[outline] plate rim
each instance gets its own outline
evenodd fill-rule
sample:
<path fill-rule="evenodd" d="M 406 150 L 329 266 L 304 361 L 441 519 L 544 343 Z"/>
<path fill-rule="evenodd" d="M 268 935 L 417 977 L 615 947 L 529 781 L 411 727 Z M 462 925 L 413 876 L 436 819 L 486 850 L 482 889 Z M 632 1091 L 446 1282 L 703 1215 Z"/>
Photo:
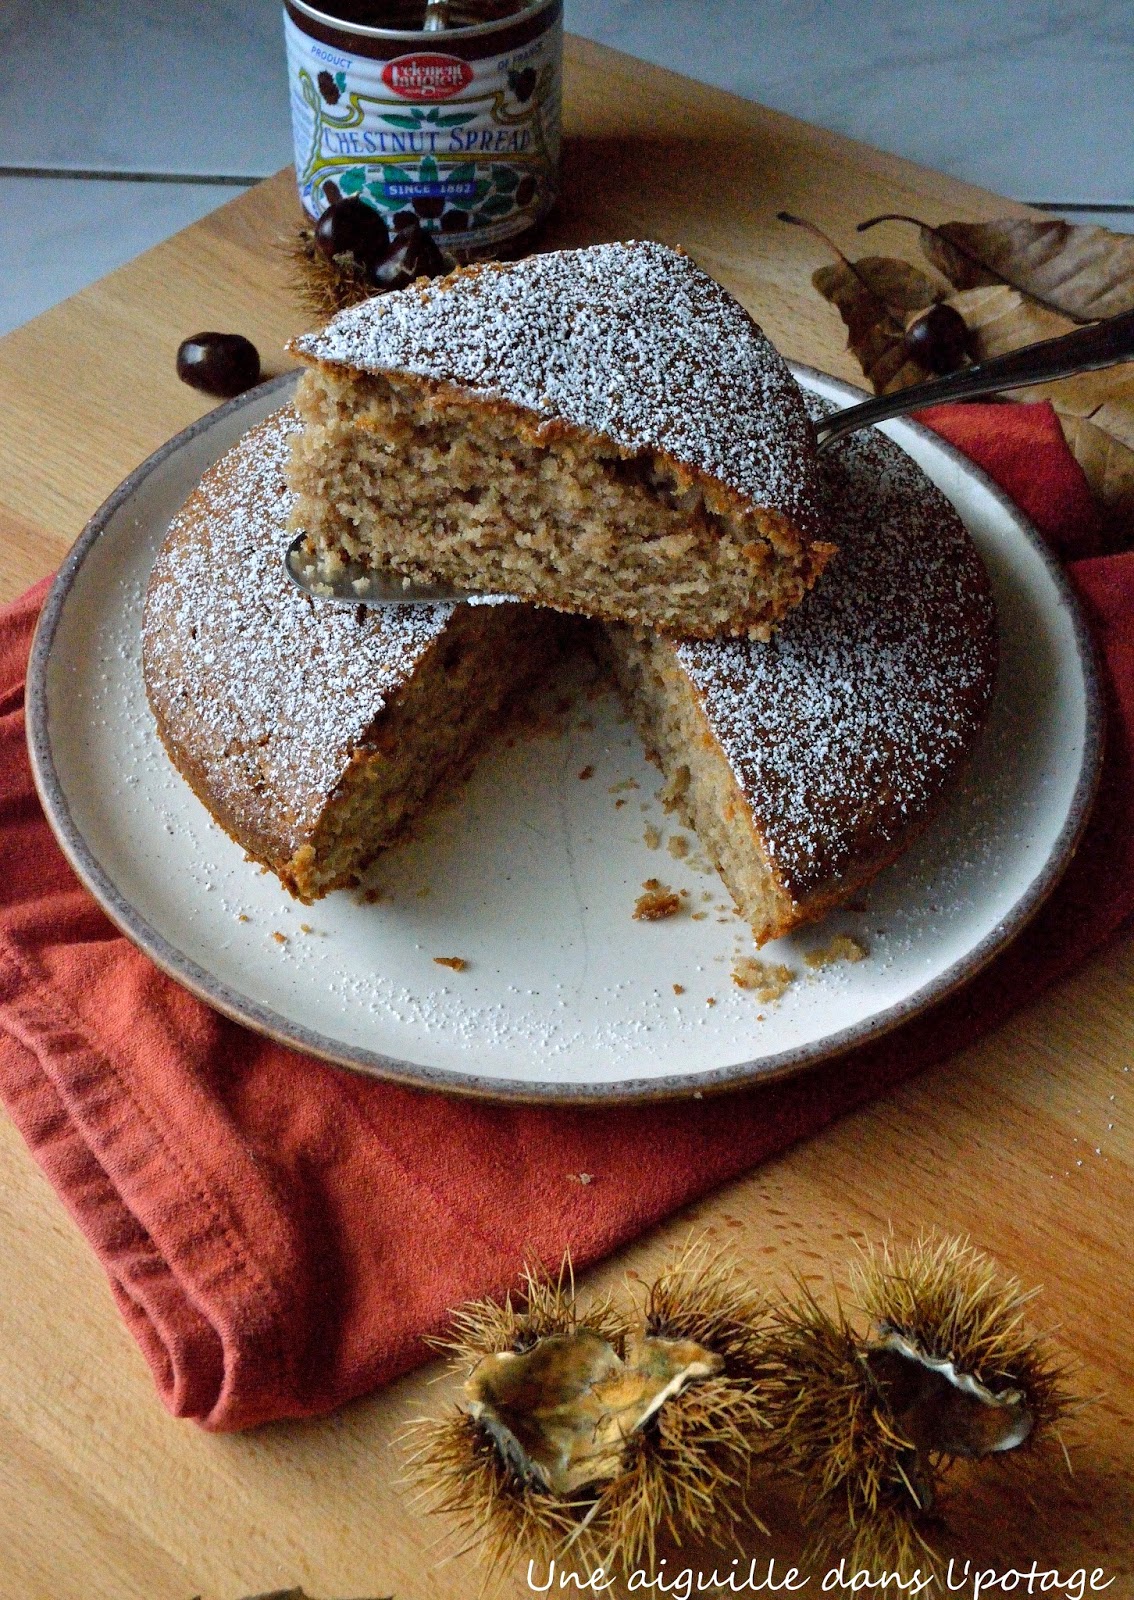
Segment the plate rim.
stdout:
<path fill-rule="evenodd" d="M 988 475 L 952 444 L 910 417 L 900 419 L 987 491 L 1041 561 L 1070 620 L 1084 682 L 1085 714 L 1083 757 L 1067 814 L 1047 857 L 1008 916 L 935 978 L 884 1010 L 812 1044 L 702 1072 L 588 1083 L 544 1082 L 482 1076 L 412 1062 L 347 1044 L 290 1021 L 208 972 L 158 932 L 118 889 L 75 822 L 52 753 L 48 711 L 47 678 L 52 648 L 70 594 L 86 558 L 117 511 L 166 460 L 202 434 L 256 401 L 283 394 L 297 382 L 300 368 L 271 379 L 202 415 L 141 462 L 92 515 L 58 570 L 38 620 L 28 661 L 25 706 L 27 744 L 34 785 L 55 839 L 78 878 L 118 929 L 167 975 L 222 1014 L 282 1044 L 361 1075 L 416 1089 L 507 1103 L 606 1107 L 697 1098 L 784 1080 L 820 1066 L 891 1033 L 946 1000 L 974 978 L 1024 929 L 1049 897 L 1074 858 L 1100 783 L 1105 741 L 1105 707 L 1096 648 L 1079 601 L 1063 569 L 1028 517 Z M 794 376 L 830 387 L 850 405 L 869 396 L 862 388 L 804 363 L 788 363 Z"/>

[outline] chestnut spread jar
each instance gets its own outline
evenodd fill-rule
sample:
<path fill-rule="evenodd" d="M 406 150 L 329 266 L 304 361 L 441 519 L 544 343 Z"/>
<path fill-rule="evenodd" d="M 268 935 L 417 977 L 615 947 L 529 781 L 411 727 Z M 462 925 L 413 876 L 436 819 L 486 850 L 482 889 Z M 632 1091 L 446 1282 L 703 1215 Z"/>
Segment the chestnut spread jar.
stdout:
<path fill-rule="evenodd" d="M 297 182 L 303 206 L 314 219 L 338 199 L 357 196 L 376 208 L 391 229 L 413 216 L 459 261 L 517 251 L 556 201 L 559 163 L 563 0 L 459 0 L 444 13 L 447 24 L 438 28 L 430 6 L 430 31 L 423 31 L 424 4 L 417 3 L 417 27 L 405 26 L 416 7 L 408 0 L 326 0 L 326 10 L 300 0 L 284 0 Z"/>

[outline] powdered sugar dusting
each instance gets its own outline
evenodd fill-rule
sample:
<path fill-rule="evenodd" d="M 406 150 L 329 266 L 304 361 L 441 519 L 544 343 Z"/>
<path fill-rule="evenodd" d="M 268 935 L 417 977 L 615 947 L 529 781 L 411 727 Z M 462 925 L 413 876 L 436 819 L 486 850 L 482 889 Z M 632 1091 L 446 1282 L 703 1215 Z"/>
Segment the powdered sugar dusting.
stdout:
<path fill-rule="evenodd" d="M 209 788 L 219 807 L 234 807 L 255 829 L 292 849 L 302 841 L 344 772 L 355 746 L 394 692 L 408 680 L 424 651 L 444 630 L 455 608 L 450 604 L 380 610 L 344 608 L 311 600 L 286 578 L 283 562 L 292 497 L 283 480 L 284 467 L 299 420 L 288 406 L 254 429 L 210 471 L 174 521 L 156 564 L 148 595 L 144 626 L 144 665 L 149 696 L 170 741 L 207 768 Z"/>
<path fill-rule="evenodd" d="M 832 537 L 840 552 L 800 607 L 783 622 L 769 643 L 728 640 L 682 643 L 675 653 L 701 696 L 706 715 L 750 804 L 785 887 L 797 898 L 827 886 L 854 861 L 887 853 L 926 815 L 975 741 L 991 700 L 997 651 L 995 609 L 986 574 L 966 531 L 948 502 L 906 454 L 876 430 L 851 435 L 820 458 L 833 511 Z"/>
<path fill-rule="evenodd" d="M 397 371 L 448 383 L 611 438 L 628 451 L 660 450 L 713 477 L 760 506 L 776 509 L 811 537 L 821 533 L 814 448 L 800 391 L 781 357 L 737 301 L 686 256 L 657 243 L 635 241 L 532 256 L 520 262 L 467 269 L 431 285 L 373 298 L 338 315 L 323 331 L 298 338 L 291 347 L 303 356 L 364 371 Z"/>

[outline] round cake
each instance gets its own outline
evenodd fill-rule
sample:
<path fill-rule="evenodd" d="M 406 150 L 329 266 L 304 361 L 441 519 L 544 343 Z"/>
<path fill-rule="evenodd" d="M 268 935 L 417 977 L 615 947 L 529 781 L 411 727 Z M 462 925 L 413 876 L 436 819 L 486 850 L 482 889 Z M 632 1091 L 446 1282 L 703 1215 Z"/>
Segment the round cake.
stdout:
<path fill-rule="evenodd" d="M 664 770 L 670 800 L 698 835 L 760 943 L 823 915 L 875 875 L 926 825 L 976 744 L 991 702 L 997 661 L 996 614 L 985 568 L 955 511 L 913 462 L 882 434 L 853 434 L 821 456 L 827 511 L 840 553 L 809 595 L 769 639 L 678 640 L 625 625 L 595 625 L 646 744 Z M 304 900 L 356 881 L 366 864 L 405 828 L 441 778 L 475 756 L 509 695 L 549 664 L 561 641 L 554 613 L 512 603 L 370 610 L 313 600 L 289 583 L 282 566 L 293 499 L 282 474 L 298 419 L 289 407 L 254 430 L 211 470 L 172 525 L 153 572 L 146 603 L 143 660 L 147 693 L 173 763 L 228 832 Z"/>

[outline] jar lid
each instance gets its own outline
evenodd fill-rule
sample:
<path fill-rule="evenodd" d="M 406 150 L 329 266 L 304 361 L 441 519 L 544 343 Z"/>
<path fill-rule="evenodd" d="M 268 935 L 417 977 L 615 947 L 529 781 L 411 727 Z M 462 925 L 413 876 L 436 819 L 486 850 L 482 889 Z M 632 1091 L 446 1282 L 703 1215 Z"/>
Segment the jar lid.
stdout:
<path fill-rule="evenodd" d="M 529 0 L 503 15 L 484 21 L 427 31 L 420 27 L 411 29 L 389 28 L 346 21 L 303 0 L 286 0 L 287 8 L 325 27 L 356 37 L 413 42 L 465 39 L 489 34 L 511 27 L 558 5 L 560 0 Z"/>

